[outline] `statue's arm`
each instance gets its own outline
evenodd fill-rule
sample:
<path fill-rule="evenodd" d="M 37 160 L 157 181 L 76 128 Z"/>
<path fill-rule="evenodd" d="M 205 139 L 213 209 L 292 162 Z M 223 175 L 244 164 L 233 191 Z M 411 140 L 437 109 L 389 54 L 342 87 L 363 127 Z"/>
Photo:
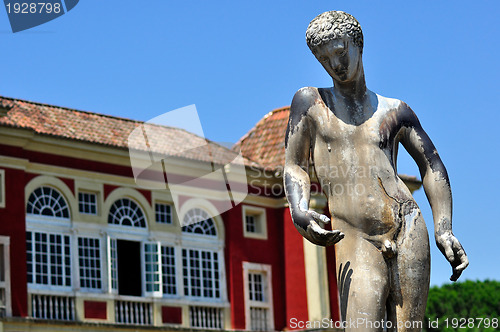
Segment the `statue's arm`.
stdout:
<path fill-rule="evenodd" d="M 448 175 L 445 167 L 434 145 L 422 127 L 418 119 L 412 110 L 405 103 L 401 117 L 404 124 L 403 131 L 401 138 L 401 143 L 417 163 L 421 176 L 425 192 L 431 206 L 433 215 L 436 244 L 440 250 L 451 264 L 453 269 L 453 273 L 449 280 L 456 281 L 462 272 L 468 265 L 468 258 L 462 246 L 458 240 L 453 234 L 452 229 L 452 195 Z"/>
<path fill-rule="evenodd" d="M 296 93 L 292 102 L 285 141 L 285 157 L 284 180 L 285 192 L 289 203 L 292 219 L 295 226 L 301 235 L 314 244 L 325 246 L 331 245 L 341 240 L 344 235 L 338 231 L 327 231 L 320 227 L 318 223 L 325 224 L 329 222 L 329 218 L 316 212 L 316 211 L 309 209 L 310 189 L 310 179 L 308 173 L 308 163 L 310 154 L 311 138 L 314 129 L 311 126 L 310 120 L 307 115 L 309 108 L 313 103 L 314 96 L 314 92 L 313 88 L 303 88 Z"/>

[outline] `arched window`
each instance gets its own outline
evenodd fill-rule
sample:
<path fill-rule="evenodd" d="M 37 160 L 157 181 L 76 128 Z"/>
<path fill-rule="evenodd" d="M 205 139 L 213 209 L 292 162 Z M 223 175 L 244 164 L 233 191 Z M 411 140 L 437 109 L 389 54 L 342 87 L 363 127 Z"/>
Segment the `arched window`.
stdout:
<path fill-rule="evenodd" d="M 135 202 L 127 198 L 123 198 L 118 200 L 111 206 L 110 211 L 108 217 L 108 223 L 111 224 L 134 227 L 146 228 L 146 219 L 142 210 Z"/>
<path fill-rule="evenodd" d="M 68 205 L 66 201 L 62 195 L 55 189 L 47 186 L 43 186 L 45 187 L 40 187 L 34 190 L 29 197 L 27 207 L 27 214 L 38 215 L 57 218 L 65 219 L 69 219 L 70 215 Z"/>
<path fill-rule="evenodd" d="M 187 212 L 183 219 L 183 224 L 182 231 L 188 233 L 200 234 L 201 235 L 216 236 L 216 227 L 214 221 L 210 217 L 207 212 L 203 210 L 198 208 L 194 208 Z"/>

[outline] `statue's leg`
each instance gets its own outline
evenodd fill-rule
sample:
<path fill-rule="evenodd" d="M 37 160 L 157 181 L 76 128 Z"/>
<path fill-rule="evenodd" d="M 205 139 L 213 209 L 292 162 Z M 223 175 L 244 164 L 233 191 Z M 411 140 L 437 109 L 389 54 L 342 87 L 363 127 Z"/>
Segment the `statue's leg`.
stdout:
<path fill-rule="evenodd" d="M 393 331 L 420 331 L 422 330 L 429 287 L 430 273 L 430 263 L 429 240 L 428 233 L 425 224 L 418 207 L 413 207 L 405 214 L 402 227 L 397 241 L 398 251 L 397 256 L 388 261 L 391 275 L 391 285 L 387 304 L 388 318 L 392 321 Z"/>
<path fill-rule="evenodd" d="M 386 262 L 381 253 L 373 244 L 364 239 L 358 234 L 346 232 L 344 239 L 335 245 L 338 285 L 340 300 L 340 304 L 341 318 L 345 325 L 345 331 L 383 331 L 382 321 L 385 317 L 385 305 L 389 289 L 389 274 Z"/>

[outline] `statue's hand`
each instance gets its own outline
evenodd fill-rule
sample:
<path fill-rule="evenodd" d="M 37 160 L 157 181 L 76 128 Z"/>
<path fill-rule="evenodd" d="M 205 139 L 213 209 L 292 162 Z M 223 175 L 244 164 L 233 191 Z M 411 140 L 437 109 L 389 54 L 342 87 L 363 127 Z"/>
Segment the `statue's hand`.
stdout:
<path fill-rule="evenodd" d="M 330 246 L 340 241 L 344 236 L 344 234 L 338 230 L 328 231 L 319 226 L 319 223 L 324 225 L 330 222 L 330 219 L 326 216 L 318 213 L 312 210 L 300 211 L 292 213 L 292 217 L 294 224 L 301 235 L 314 244 L 324 246 Z"/>
<path fill-rule="evenodd" d="M 469 264 L 467 256 L 462 246 L 456 237 L 452 234 L 451 230 L 442 234 L 436 236 L 436 242 L 438 247 L 443 254 L 450 263 L 453 269 L 453 273 L 449 280 L 455 281 L 459 278 L 463 271 Z"/>

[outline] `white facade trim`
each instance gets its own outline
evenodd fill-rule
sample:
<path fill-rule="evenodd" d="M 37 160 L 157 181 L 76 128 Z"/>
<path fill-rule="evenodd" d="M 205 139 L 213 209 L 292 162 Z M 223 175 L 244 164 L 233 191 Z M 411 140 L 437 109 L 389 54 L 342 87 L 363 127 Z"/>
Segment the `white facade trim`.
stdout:
<path fill-rule="evenodd" d="M 3 258 L 2 256 L 3 265 L 0 269 L 3 269 L 3 280 L 0 280 L 0 288 L 4 288 L 5 304 L 4 302 L 5 310 L 5 315 L 8 317 L 12 316 L 11 293 L 11 283 L 10 254 L 10 237 L 6 236 L 0 236 L 0 243 L 3 247 Z"/>
<path fill-rule="evenodd" d="M 242 208 L 243 236 L 248 238 L 252 238 L 264 240 L 267 240 L 268 236 L 267 227 L 267 217 L 265 208 L 246 205 L 243 205 Z M 256 226 L 257 228 L 255 232 L 251 232 L 247 231 L 246 218 L 247 216 L 251 216 L 255 217 Z"/>
<path fill-rule="evenodd" d="M 251 330 L 251 308 L 256 307 L 266 309 L 268 310 L 267 321 L 267 331 L 273 331 L 274 329 L 273 296 L 272 285 L 272 269 L 271 265 L 265 264 L 247 262 L 243 262 L 244 297 L 246 330 Z M 265 274 L 265 285 L 266 289 L 264 290 L 266 298 L 264 302 L 250 300 L 249 287 L 249 273 L 253 272 Z"/>

